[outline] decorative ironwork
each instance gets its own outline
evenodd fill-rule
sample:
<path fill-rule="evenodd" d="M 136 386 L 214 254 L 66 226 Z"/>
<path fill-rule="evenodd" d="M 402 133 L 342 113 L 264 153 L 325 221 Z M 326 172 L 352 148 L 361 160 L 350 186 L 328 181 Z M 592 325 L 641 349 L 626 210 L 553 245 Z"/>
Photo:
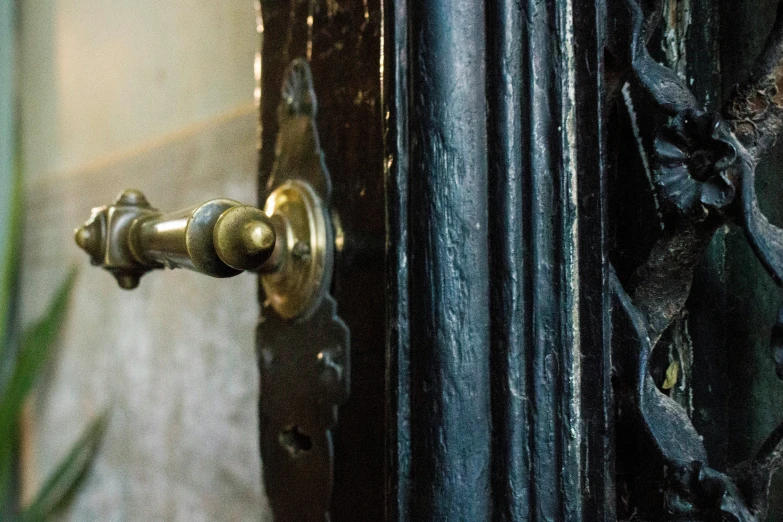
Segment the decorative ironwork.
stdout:
<path fill-rule="evenodd" d="M 690 291 L 694 272 L 716 230 L 729 222 L 741 227 L 758 258 L 777 285 L 783 285 L 783 230 L 772 225 L 760 211 L 755 190 L 755 168 L 764 153 L 775 143 L 783 129 L 783 7 L 779 8 L 778 19 L 755 71 L 747 84 L 736 89 L 720 115 L 706 113 L 677 74 L 653 60 L 645 46 L 660 17 L 662 3 L 621 0 L 613 3 L 610 11 L 616 31 L 611 38 L 611 53 L 621 67 L 619 86 L 629 82 L 650 99 L 657 115 L 663 118 L 654 137 L 651 154 L 652 179 L 663 213 L 664 229 L 645 262 L 635 272 L 625 286 L 613 275 L 615 336 L 625 352 L 625 359 L 617 363 L 619 417 L 632 426 L 641 445 L 654 450 L 662 484 L 661 504 L 657 513 L 638 512 L 636 517 L 659 518 L 663 512 L 672 520 L 720 520 L 753 521 L 765 519 L 769 486 L 773 473 L 783 465 L 783 424 L 773 431 L 754 458 L 722 473 L 710 467 L 704 445 L 684 408 L 656 387 L 649 370 L 651 354 L 674 319 L 680 315 Z M 783 315 L 773 329 L 771 339 L 772 355 L 779 376 L 783 377 Z"/>

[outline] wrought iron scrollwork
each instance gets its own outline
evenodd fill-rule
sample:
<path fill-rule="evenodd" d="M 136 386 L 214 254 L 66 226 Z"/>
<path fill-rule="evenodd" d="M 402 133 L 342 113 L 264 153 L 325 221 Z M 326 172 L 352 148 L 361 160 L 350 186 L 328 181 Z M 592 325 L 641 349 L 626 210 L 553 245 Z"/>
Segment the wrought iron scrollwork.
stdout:
<path fill-rule="evenodd" d="M 747 83 L 734 91 L 720 115 L 707 113 L 675 72 L 655 62 L 647 51 L 647 41 L 661 15 L 661 1 L 619 0 L 610 7 L 612 33 L 609 51 L 619 65 L 617 85 L 630 83 L 648 98 L 662 122 L 655 133 L 650 153 L 652 182 L 666 226 L 648 256 L 624 285 L 613 274 L 615 332 L 627 358 L 618 365 L 619 380 L 626 389 L 619 391 L 620 416 L 633 426 L 642 446 L 653 449 L 661 471 L 661 508 L 671 520 L 731 520 L 739 522 L 765 520 L 768 491 L 773 473 L 783 465 L 783 424 L 774 430 L 753 459 L 723 473 L 709 467 L 705 446 L 683 407 L 656 387 L 650 372 L 650 357 L 664 332 L 683 309 L 689 294 L 695 269 L 717 229 L 730 222 L 742 228 L 752 248 L 774 281 L 783 287 L 783 231 L 769 222 L 759 209 L 755 187 L 756 166 L 783 131 L 783 3 L 779 9 L 776 24 L 756 68 Z M 783 313 L 771 335 L 772 358 L 779 376 L 783 379 Z"/>

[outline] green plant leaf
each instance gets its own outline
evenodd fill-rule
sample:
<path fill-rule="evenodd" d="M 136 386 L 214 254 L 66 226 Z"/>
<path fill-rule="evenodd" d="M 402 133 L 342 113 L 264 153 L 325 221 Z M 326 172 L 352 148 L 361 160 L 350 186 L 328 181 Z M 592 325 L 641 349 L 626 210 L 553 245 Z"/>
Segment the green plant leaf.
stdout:
<path fill-rule="evenodd" d="M 38 522 L 43 521 L 67 503 L 85 476 L 96 454 L 106 427 L 108 418 L 106 411 L 92 421 L 66 457 L 49 477 L 44 484 L 34 500 L 22 511 L 21 522 Z"/>
<path fill-rule="evenodd" d="M 66 315 L 70 294 L 75 280 L 76 272 L 73 268 L 59 288 L 55 297 L 46 313 L 41 319 L 26 330 L 23 335 L 18 355 L 15 359 L 12 374 L 0 397 L 0 440 L 10 440 L 17 428 L 18 419 L 26 397 L 33 386 L 40 369 L 50 353 L 55 343 Z M 4 461 L 3 448 L 0 446 L 0 462 Z"/>
<path fill-rule="evenodd" d="M 0 258 L 3 262 L 0 266 L 0 368 L 10 359 L 10 351 L 7 343 L 10 339 L 9 323 L 11 318 L 11 304 L 16 283 L 19 263 L 19 253 L 21 241 L 21 235 L 23 208 L 23 196 L 22 177 L 21 154 L 17 151 L 15 158 L 11 192 L 9 201 L 10 205 L 5 242 L 0 251 Z"/>
<path fill-rule="evenodd" d="M 22 158 L 18 135 L 14 143 L 13 162 L 10 174 L 10 182 L 7 193 L 4 197 L 9 209 L 5 222 L 0 225 L 5 227 L 2 244 L 0 244 L 0 394 L 5 387 L 16 351 L 14 341 L 16 332 L 12 332 L 12 303 L 14 299 L 18 277 L 23 209 Z M 15 430 L 8 431 L 0 429 L 0 518 L 9 514 L 8 509 L 12 509 L 12 481 L 14 477 L 14 449 L 17 439 Z"/>
<path fill-rule="evenodd" d="M 0 440 L 0 517 L 6 513 L 6 509 L 11 507 L 10 505 L 12 489 L 11 486 L 14 475 L 14 464 L 13 460 L 14 454 L 12 449 L 16 438 Z"/>

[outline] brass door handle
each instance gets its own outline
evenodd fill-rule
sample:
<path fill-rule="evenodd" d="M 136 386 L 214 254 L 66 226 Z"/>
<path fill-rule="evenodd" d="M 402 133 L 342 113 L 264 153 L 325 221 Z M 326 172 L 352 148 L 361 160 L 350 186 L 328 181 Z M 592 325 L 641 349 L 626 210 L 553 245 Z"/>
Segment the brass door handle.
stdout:
<path fill-rule="evenodd" d="M 284 183 L 269 195 L 263 210 L 228 199 L 217 199 L 177 212 L 163 213 L 153 208 L 142 193 L 136 190 L 124 190 L 112 205 L 94 208 L 90 219 L 75 231 L 75 242 L 90 255 L 92 264 L 102 267 L 112 273 L 123 289 L 136 289 L 143 274 L 154 269 L 183 267 L 215 277 L 230 277 L 247 270 L 259 271 L 269 302 L 283 318 L 293 318 L 303 315 L 317 303 L 331 277 L 334 245 L 333 234 L 325 208 L 320 198 L 307 182 L 296 180 Z"/>
<path fill-rule="evenodd" d="M 126 190 L 112 204 L 94 209 L 90 220 L 75 232 L 76 243 L 89 253 L 93 263 L 111 272 L 122 288 L 131 289 L 138 286 L 141 276 L 153 269 L 183 267 L 217 277 L 229 277 L 249 269 L 259 273 L 264 295 L 255 336 L 259 369 L 259 438 L 267 493 L 277 520 L 328 520 L 335 454 L 332 433 L 337 424 L 338 407 L 346 402 L 350 387 L 350 330 L 338 314 L 337 300 L 329 294 L 337 251 L 344 251 L 348 242 L 330 205 L 333 187 L 320 143 L 316 121 L 317 102 L 308 61 L 297 58 L 286 68 L 281 89 L 276 145 L 265 149 L 275 156 L 263 186 L 270 192 L 262 210 L 222 198 L 178 212 L 164 213 L 152 208 L 140 191 Z"/>

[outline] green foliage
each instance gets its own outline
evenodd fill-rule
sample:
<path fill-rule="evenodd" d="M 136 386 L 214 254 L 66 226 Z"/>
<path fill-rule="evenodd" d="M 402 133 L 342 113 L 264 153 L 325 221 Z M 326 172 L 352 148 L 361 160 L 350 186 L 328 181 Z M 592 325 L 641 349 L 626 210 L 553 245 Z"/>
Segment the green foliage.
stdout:
<path fill-rule="evenodd" d="M 32 388 L 40 371 L 55 345 L 67 311 L 69 297 L 75 278 L 75 270 L 71 272 L 57 292 L 48 310 L 40 320 L 25 330 L 18 354 L 15 359 L 11 376 L 0 393 L 0 502 L 4 502 L 10 492 L 13 473 L 14 449 L 18 441 L 18 423 L 25 400 Z M 95 454 L 106 425 L 105 412 L 91 423 L 66 457 L 46 481 L 35 499 L 18 516 L 19 522 L 34 522 L 43 521 L 67 502 L 85 474 Z"/>
<path fill-rule="evenodd" d="M 11 208 L 5 245 L 0 245 L 0 341 L 0 518 L 7 514 L 6 510 L 13 501 L 10 497 L 15 492 L 13 484 L 16 450 L 19 440 L 19 420 L 26 400 L 56 343 L 67 314 L 69 299 L 77 273 L 73 269 L 59 288 L 43 317 L 24 331 L 18 344 L 13 325 L 12 305 L 16 288 L 22 211 L 21 168 L 16 164 L 11 201 Z M 105 412 L 92 422 L 64 459 L 46 481 L 34 500 L 20 512 L 11 514 L 12 520 L 23 522 L 42 522 L 67 503 L 85 475 L 95 455 L 106 424 Z"/>
<path fill-rule="evenodd" d="M 82 481 L 97 451 L 107 420 L 107 414 L 104 412 L 91 423 L 66 457 L 48 478 L 35 498 L 23 511 L 21 517 L 21 522 L 37 522 L 46 520 L 50 514 L 54 513 L 67 504 Z"/>
<path fill-rule="evenodd" d="M 12 180 L 12 187 L 8 197 L 10 210 L 6 227 L 5 245 L 0 245 L 0 304 L 0 370 L 11 357 L 10 351 L 10 335 L 11 304 L 16 284 L 19 261 L 19 255 L 21 240 L 22 219 L 23 209 L 22 205 L 23 197 L 22 181 L 20 160 L 17 159 Z"/>
<path fill-rule="evenodd" d="M 25 399 L 30 391 L 41 368 L 48 356 L 64 321 L 69 297 L 75 278 L 75 272 L 72 271 L 61 286 L 44 317 L 26 330 L 22 338 L 21 348 L 15 359 L 13 370 L 9 381 L 4 387 L 3 392 L 0 396 L 0 440 L 9 440 L 17 427 L 17 420 L 21 412 Z"/>
<path fill-rule="evenodd" d="M 8 196 L 9 209 L 8 220 L 6 224 L 5 244 L 0 245 L 0 315 L 0 395 L 0 413 L 5 413 L 6 391 L 10 386 L 4 382 L 3 377 L 9 373 L 15 373 L 14 368 L 10 368 L 10 363 L 15 360 L 15 354 L 12 349 L 11 307 L 17 280 L 18 262 L 22 216 L 22 181 L 19 154 L 16 154 L 11 190 Z M 5 515 L 8 505 L 8 498 L 13 478 L 14 450 L 17 444 L 16 418 L 14 414 L 12 424 L 7 426 L 0 420 L 0 516 Z"/>

